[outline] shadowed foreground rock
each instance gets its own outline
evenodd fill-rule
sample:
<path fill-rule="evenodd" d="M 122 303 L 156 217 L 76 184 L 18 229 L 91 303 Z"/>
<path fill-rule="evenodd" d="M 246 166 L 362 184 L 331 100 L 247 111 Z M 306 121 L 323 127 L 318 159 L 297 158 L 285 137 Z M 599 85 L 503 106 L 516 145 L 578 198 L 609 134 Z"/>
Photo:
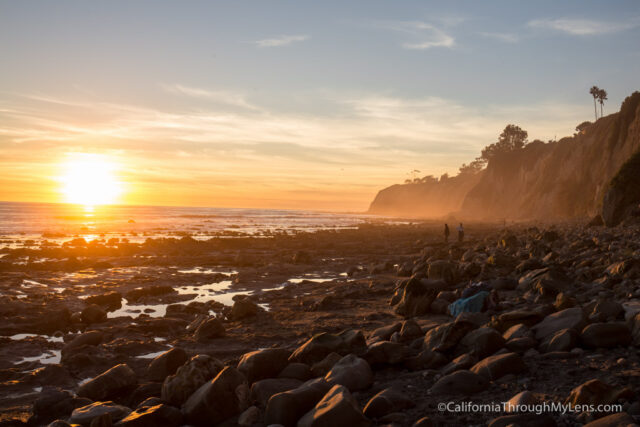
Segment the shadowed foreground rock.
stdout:
<path fill-rule="evenodd" d="M 218 374 L 223 369 L 224 365 L 218 360 L 206 355 L 196 355 L 177 370 L 175 374 L 166 378 L 162 386 L 162 392 L 161 396 L 163 400 L 171 404 L 178 406 L 188 399 L 198 388 Z"/>
<path fill-rule="evenodd" d="M 327 393 L 317 405 L 300 419 L 297 425 L 301 427 L 349 425 L 359 427 L 369 426 L 370 422 L 366 419 L 360 410 L 356 402 L 344 386 L 336 385 L 327 392 Z"/>
<path fill-rule="evenodd" d="M 127 364 L 120 364 L 112 368 L 86 383 L 79 388 L 77 394 L 81 397 L 86 397 L 95 400 L 102 400 L 114 397 L 121 393 L 129 391 L 137 382 L 137 378 L 135 373 Z"/>
<path fill-rule="evenodd" d="M 234 368 L 229 367 L 225 367 L 214 379 L 203 385 L 189 397 L 182 407 L 182 411 L 186 420 L 190 423 L 197 426 L 206 426 L 220 423 L 235 415 L 239 414 L 247 407 L 248 397 L 248 389 L 245 377 Z"/>

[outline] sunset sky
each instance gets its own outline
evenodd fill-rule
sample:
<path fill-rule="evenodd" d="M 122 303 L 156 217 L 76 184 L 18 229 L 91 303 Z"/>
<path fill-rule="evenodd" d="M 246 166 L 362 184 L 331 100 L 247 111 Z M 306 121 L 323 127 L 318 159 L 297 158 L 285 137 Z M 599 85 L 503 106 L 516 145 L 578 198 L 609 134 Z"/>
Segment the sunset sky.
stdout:
<path fill-rule="evenodd" d="M 413 168 L 425 175 L 455 174 L 461 163 L 470 161 L 511 122 L 529 131 L 529 138 L 547 140 L 572 134 L 576 124 L 593 118 L 593 101 L 587 90 L 595 84 L 609 91 L 604 113 L 617 111 L 624 97 L 640 87 L 640 2 L 636 1 L 321 1 L 47 1 L 0 1 L 0 200 L 61 202 L 70 159 L 92 154 L 107 159 L 123 189 L 117 202 L 131 204 L 287 208 L 364 211 L 379 189 L 405 180 Z"/>

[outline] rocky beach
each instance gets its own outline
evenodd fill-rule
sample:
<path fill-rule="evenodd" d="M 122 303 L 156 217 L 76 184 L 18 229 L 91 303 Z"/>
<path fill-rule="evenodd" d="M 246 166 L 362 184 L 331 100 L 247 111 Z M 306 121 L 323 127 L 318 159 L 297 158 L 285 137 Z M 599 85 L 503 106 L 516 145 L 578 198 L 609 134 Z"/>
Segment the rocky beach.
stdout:
<path fill-rule="evenodd" d="M 352 229 L 197 240 L 190 237 L 150 238 L 139 244 L 112 239 L 70 239 L 62 245 L 5 248 L 0 263 L 0 397 L 1 425 L 166 426 L 369 425 L 611 426 L 633 424 L 640 413 L 640 361 L 636 346 L 640 344 L 640 229 L 636 224 L 611 228 L 590 224 L 468 224 L 464 242 L 443 243 L 440 223 L 418 222 L 402 224 L 362 224 Z M 571 411 L 507 412 L 504 402 L 516 405 L 570 405 Z"/>
<path fill-rule="evenodd" d="M 0 427 L 640 427 L 640 50 L 640 1 L 595 1 L 352 1 L 348 2 L 0 0 L 0 199 Z"/>

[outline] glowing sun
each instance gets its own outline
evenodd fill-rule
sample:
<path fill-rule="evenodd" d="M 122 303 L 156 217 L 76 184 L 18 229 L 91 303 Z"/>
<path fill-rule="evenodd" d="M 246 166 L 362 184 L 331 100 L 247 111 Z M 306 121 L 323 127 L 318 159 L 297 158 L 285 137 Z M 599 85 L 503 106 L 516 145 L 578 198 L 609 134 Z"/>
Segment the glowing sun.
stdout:
<path fill-rule="evenodd" d="M 115 164 L 106 157 L 101 155 L 93 154 L 74 154 L 63 166 L 63 175 L 61 178 L 63 185 L 63 192 L 68 203 L 79 204 L 89 207 L 114 203 L 117 199 L 121 192 L 121 186 L 114 174 L 115 168 Z"/>

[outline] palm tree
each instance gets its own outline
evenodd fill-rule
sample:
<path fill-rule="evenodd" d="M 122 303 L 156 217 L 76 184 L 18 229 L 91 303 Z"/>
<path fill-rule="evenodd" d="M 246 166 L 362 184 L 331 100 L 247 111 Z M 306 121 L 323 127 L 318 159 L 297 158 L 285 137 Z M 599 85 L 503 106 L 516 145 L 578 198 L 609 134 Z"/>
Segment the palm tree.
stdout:
<path fill-rule="evenodd" d="M 607 100 L 607 93 L 604 89 L 600 89 L 598 92 L 598 102 L 600 103 L 601 107 L 601 117 L 603 117 L 603 105 L 605 100 Z"/>
<path fill-rule="evenodd" d="M 595 119 L 597 122 L 597 113 L 596 98 L 598 97 L 600 89 L 596 86 L 594 86 L 590 89 L 589 93 L 593 96 L 594 102 L 594 109 Z"/>

